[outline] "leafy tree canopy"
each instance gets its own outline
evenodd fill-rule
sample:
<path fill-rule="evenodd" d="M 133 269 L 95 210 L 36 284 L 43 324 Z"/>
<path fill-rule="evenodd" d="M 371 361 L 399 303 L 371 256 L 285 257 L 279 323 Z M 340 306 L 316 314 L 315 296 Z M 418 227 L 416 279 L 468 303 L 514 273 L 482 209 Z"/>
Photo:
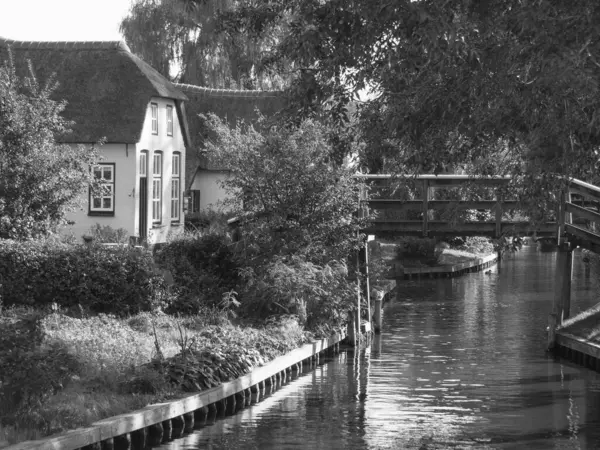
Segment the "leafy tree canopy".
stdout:
<path fill-rule="evenodd" d="M 309 120 L 302 122 L 298 128 L 273 126 L 261 132 L 251 127 L 238 126 L 232 129 L 212 114 L 206 120 L 215 137 L 208 145 L 208 150 L 216 163 L 231 170 L 232 175 L 222 183 L 235 200 L 244 224 L 246 236 L 255 244 L 257 251 L 269 258 L 276 254 L 302 256 L 315 263 L 322 264 L 334 259 L 344 260 L 349 252 L 360 244 L 357 233 L 364 224 L 364 220 L 356 215 L 360 182 L 352 177 L 353 171 L 332 162 L 330 145 L 327 136 L 327 131 L 322 125 Z"/>
<path fill-rule="evenodd" d="M 40 85 L 31 71 L 28 77 L 21 79 L 16 75 L 13 63 L 9 61 L 0 66 L 0 238 L 25 239 L 46 235 L 64 220 L 66 212 L 75 205 L 82 192 L 91 183 L 90 165 L 96 161 L 97 155 L 95 149 L 57 144 L 56 138 L 68 132 L 70 124 L 62 118 L 61 113 L 64 109 L 65 103 L 51 99 L 55 85 L 51 80 L 44 86 Z"/>
<path fill-rule="evenodd" d="M 278 89 L 284 85 L 288 77 L 282 72 L 276 72 L 269 70 L 260 63 L 264 51 L 272 46 L 278 39 L 282 31 L 278 23 L 271 23 L 267 32 L 261 36 L 232 33 L 218 29 L 218 18 L 220 13 L 230 10 L 238 5 L 239 0 L 134 0 L 129 13 L 121 22 L 121 30 L 131 50 L 142 58 L 165 76 L 179 82 L 216 88 L 259 89 Z"/>
<path fill-rule="evenodd" d="M 295 75 L 291 93 L 296 101 L 296 112 L 301 118 L 324 113 L 343 118 L 347 104 L 361 92 L 370 91 L 371 95 L 359 110 L 361 138 L 365 143 L 364 165 L 371 171 L 387 170 L 425 172 L 453 171 L 460 166 L 479 173 L 511 174 L 528 181 L 532 190 L 543 191 L 551 186 L 547 174 L 562 174 L 597 181 L 600 134 L 600 26 L 600 1 L 589 0 L 272 0 L 265 2 L 245 0 L 221 15 L 220 27 L 230 33 L 245 33 L 258 36 L 268 33 L 270 23 L 285 23 L 285 32 L 262 60 L 272 68 L 286 64 Z"/>

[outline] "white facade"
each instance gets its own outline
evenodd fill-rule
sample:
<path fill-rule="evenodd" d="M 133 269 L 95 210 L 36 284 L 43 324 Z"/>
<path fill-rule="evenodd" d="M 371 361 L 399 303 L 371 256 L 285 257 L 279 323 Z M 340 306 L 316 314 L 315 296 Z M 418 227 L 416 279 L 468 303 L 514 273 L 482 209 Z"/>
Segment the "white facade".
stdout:
<path fill-rule="evenodd" d="M 100 165 L 114 167 L 114 180 L 112 209 L 107 195 L 106 211 L 94 210 L 93 200 L 87 191 L 83 195 L 81 209 L 70 214 L 67 219 L 74 223 L 64 228 L 63 233 L 72 234 L 77 238 L 90 234 L 90 229 L 97 224 L 115 229 L 124 228 L 130 236 L 146 238 L 149 244 L 162 243 L 170 236 L 182 233 L 184 227 L 183 198 L 185 182 L 185 144 L 174 99 L 153 97 L 148 104 L 140 141 L 136 144 L 105 144 L 100 149 L 102 159 Z M 172 114 L 172 121 L 167 121 L 168 109 Z M 153 104 L 157 115 L 157 120 L 153 120 Z M 143 193 L 142 177 L 146 179 L 146 186 Z M 146 211 L 142 215 L 144 202 Z M 155 161 L 159 167 L 155 167 Z"/>
<path fill-rule="evenodd" d="M 198 191 L 200 200 L 199 203 L 199 208 L 201 212 L 207 209 L 217 209 L 218 203 L 230 198 L 219 182 L 228 178 L 229 176 L 229 171 L 206 170 L 198 169 L 195 174 L 194 178 L 190 187 L 190 191 Z"/>

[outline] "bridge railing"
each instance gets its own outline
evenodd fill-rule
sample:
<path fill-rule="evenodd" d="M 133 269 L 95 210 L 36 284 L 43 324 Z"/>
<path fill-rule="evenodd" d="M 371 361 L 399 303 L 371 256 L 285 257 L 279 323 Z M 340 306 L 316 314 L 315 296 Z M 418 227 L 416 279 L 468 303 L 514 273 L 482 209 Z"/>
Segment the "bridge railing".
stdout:
<path fill-rule="evenodd" d="M 600 187 L 595 186 L 577 179 L 570 179 L 567 184 L 567 188 L 560 203 L 560 210 L 558 216 L 558 233 L 559 243 L 568 236 L 569 240 L 582 247 L 587 248 L 597 253 L 600 253 Z"/>
<path fill-rule="evenodd" d="M 504 214 L 518 207 L 518 201 L 503 198 L 502 187 L 507 186 L 512 178 L 503 176 L 477 177 L 466 175 L 420 175 L 404 179 L 391 175 L 357 175 L 358 178 L 362 178 L 370 188 L 369 199 L 365 196 L 362 200 L 363 207 L 378 211 L 392 211 L 402 213 L 421 211 L 414 219 L 403 218 L 399 219 L 379 218 L 372 220 L 365 232 L 379 235 L 393 233 L 426 237 L 449 235 L 485 235 L 498 238 L 508 230 L 541 237 L 557 237 L 557 224 L 553 222 L 544 223 L 533 228 L 528 219 L 512 220 Z M 490 189 L 481 190 L 485 194 L 491 194 L 492 199 L 471 200 L 439 199 L 437 193 L 445 189 L 466 187 L 468 186 L 479 186 Z M 434 219 L 434 212 L 460 211 L 475 210 L 481 213 L 490 212 L 491 219 L 464 221 Z M 399 180 L 412 185 L 420 198 L 403 199 L 390 196 L 390 192 Z"/>

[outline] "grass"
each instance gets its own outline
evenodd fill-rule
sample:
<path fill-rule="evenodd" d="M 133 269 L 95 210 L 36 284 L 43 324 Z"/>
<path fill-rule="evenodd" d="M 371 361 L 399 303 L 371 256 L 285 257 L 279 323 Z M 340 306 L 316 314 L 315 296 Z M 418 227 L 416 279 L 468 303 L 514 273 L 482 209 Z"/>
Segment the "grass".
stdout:
<path fill-rule="evenodd" d="M 0 447 L 88 425 L 98 420 L 142 408 L 152 403 L 180 397 L 190 391 L 189 386 L 172 374 L 179 364 L 191 364 L 194 355 L 210 355 L 215 373 L 234 374 L 251 371 L 252 366 L 272 359 L 308 341 L 312 337 L 304 332 L 293 317 L 284 317 L 260 327 L 234 326 L 223 315 L 209 311 L 202 315 L 181 317 L 144 313 L 128 318 L 100 315 L 88 317 L 75 317 L 59 312 L 48 313 L 28 309 L 0 310 L 0 338 L 5 340 L 0 351 L 0 365 L 4 366 L 0 379 Z M 11 380 L 31 370 L 39 370 L 49 382 L 36 384 L 35 375 L 18 385 Z M 16 345 L 5 345 L 6 339 L 13 339 Z M 250 362 L 241 365 L 235 358 Z M 228 381 L 217 377 L 216 383 Z"/>

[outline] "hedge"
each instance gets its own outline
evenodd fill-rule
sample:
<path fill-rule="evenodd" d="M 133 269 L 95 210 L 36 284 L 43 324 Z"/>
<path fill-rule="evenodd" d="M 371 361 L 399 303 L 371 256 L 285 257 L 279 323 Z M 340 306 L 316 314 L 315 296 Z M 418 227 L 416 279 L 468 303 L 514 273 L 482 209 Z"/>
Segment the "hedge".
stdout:
<path fill-rule="evenodd" d="M 54 303 L 67 308 L 80 306 L 94 312 L 113 313 L 123 315 L 152 310 L 164 304 L 167 290 L 162 274 L 155 267 L 151 254 L 145 251 L 129 248 L 108 248 L 99 246 L 91 247 L 34 241 L 22 241 L 0 240 L 0 299 L 5 306 L 17 305 L 38 306 L 48 305 Z"/>

